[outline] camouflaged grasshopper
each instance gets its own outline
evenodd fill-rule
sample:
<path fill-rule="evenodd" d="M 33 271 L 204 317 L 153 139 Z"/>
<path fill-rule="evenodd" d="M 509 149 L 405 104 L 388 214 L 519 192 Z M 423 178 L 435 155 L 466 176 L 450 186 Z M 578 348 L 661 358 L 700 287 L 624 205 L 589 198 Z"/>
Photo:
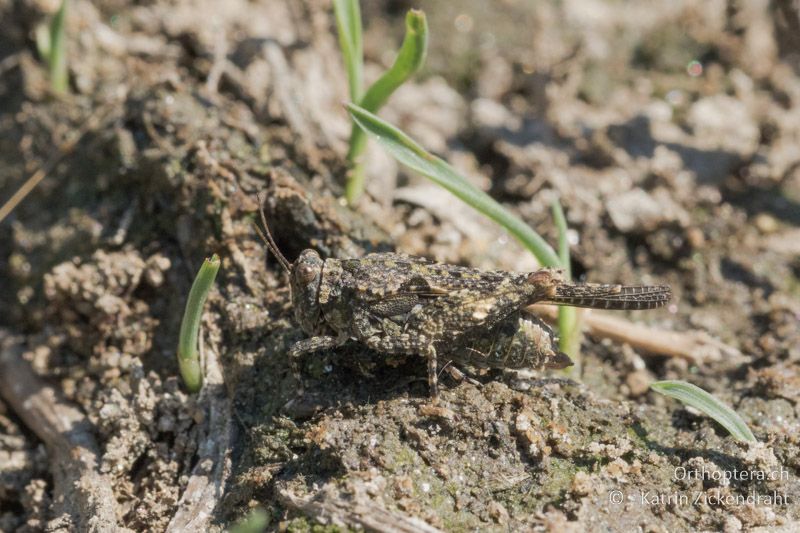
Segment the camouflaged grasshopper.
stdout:
<path fill-rule="evenodd" d="M 573 364 L 568 356 L 558 351 L 556 339 L 551 328 L 537 318 L 524 312 L 523 308 L 537 302 L 601 309 L 632 310 L 651 309 L 665 305 L 671 298 L 670 287 L 574 284 L 565 282 L 559 270 L 543 269 L 528 274 L 481 270 L 432 262 L 426 259 L 397 253 L 371 253 L 360 259 L 322 259 L 315 250 L 305 249 L 292 264 L 280 252 L 271 234 L 262 209 L 261 216 L 264 232 L 257 228 L 266 245 L 289 275 L 295 319 L 310 338 L 297 342 L 289 351 L 291 369 L 302 388 L 298 362 L 302 355 L 355 341 L 382 354 L 419 354 L 427 359 L 430 393 L 434 399 L 438 396 L 437 361 L 440 356 L 461 364 L 494 368 L 564 368 Z"/>

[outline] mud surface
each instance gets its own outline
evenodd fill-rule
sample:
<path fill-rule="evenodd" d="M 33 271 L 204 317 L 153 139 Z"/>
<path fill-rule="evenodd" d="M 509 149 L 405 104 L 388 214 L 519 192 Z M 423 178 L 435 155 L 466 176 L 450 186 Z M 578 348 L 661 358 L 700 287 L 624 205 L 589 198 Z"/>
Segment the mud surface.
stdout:
<path fill-rule="evenodd" d="M 443 376 L 441 405 L 429 405 L 422 359 L 388 359 L 352 345 L 305 359 L 306 395 L 297 399 L 285 352 L 304 334 L 292 321 L 286 277 L 253 232 L 257 191 L 263 191 L 277 241 L 291 261 L 306 246 L 334 258 L 394 249 L 451 263 L 527 271 L 537 265 L 508 235 L 421 178 L 406 174 L 375 145 L 369 152 L 369 195 L 354 212 L 340 202 L 348 123 L 340 104 L 348 95 L 328 4 L 320 1 L 72 2 L 68 21 L 71 95 L 53 99 L 31 37 L 54 8 L 49 1 L 0 2 L 5 31 L 0 39 L 0 195 L 3 201 L 38 169 L 48 169 L 45 179 L 0 226 L 0 339 L 19 338 L 20 358 L 87 417 L 100 450 L 98 468 L 114 489 L 118 525 L 138 531 L 166 529 L 208 440 L 205 405 L 180 384 L 174 354 L 186 294 L 203 257 L 217 252 L 223 265 L 203 320 L 204 349 L 219 359 L 230 416 L 229 476 L 209 527 L 226 528 L 259 506 L 267 511 L 270 530 L 308 531 L 323 516 L 294 509 L 287 496 L 381 508 L 445 530 L 662 531 L 800 528 L 800 76 L 791 2 L 682 3 L 516 2 L 427 2 L 432 47 L 425 73 L 394 95 L 382 115 L 464 171 L 475 182 L 554 243 L 550 203 L 559 196 L 572 232 L 573 273 L 594 282 L 669 283 L 676 298 L 669 308 L 629 317 L 670 332 L 703 331 L 728 346 L 725 357 L 668 358 L 607 340 L 584 338 L 582 375 L 471 371 L 482 387 Z M 56 509 L 52 455 L 7 403 L 0 402 L 0 531 L 70 530 L 75 525 Z M 761 443 L 738 444 L 716 423 L 648 390 L 649 382 L 682 378 L 704 388 L 738 410 Z M 392 61 L 408 2 L 365 2 L 367 79 Z M 775 479 L 723 479 L 735 471 L 763 472 Z"/>

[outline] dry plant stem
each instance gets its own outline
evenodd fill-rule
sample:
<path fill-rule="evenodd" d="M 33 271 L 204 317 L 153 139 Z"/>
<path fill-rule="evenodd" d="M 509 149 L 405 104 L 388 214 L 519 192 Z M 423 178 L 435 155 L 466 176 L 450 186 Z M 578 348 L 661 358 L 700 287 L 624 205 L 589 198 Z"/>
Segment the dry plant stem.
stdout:
<path fill-rule="evenodd" d="M 680 358 L 694 364 L 701 364 L 706 361 L 718 360 L 723 357 L 734 358 L 744 357 L 739 350 L 725 344 L 702 331 L 675 332 L 663 330 L 631 322 L 626 319 L 595 311 L 586 311 L 581 316 L 585 333 L 591 336 L 610 339 L 622 343 L 626 343 L 638 350 L 654 354 Z M 552 323 L 557 319 L 557 306 L 536 304 L 528 309 Z"/>
<path fill-rule="evenodd" d="M 346 500 L 330 495 L 322 498 L 312 497 L 306 498 L 296 495 L 284 488 L 278 491 L 279 501 L 286 507 L 297 510 L 324 523 L 328 523 L 344 528 L 362 528 L 367 531 L 383 533 L 438 533 L 442 531 L 417 518 L 408 516 L 394 511 L 390 511 L 368 500 Z"/>
<path fill-rule="evenodd" d="M 198 448 L 198 459 L 179 502 L 177 511 L 165 531 L 174 533 L 188 531 L 207 531 L 211 524 L 211 518 L 224 492 L 226 481 L 231 469 L 230 448 L 233 437 L 234 425 L 230 401 L 227 395 L 219 363 L 213 350 L 205 350 L 206 372 L 206 381 L 198 399 L 198 407 L 205 415 Z"/>
<path fill-rule="evenodd" d="M 0 222 L 2 222 L 30 192 L 47 176 L 59 162 L 62 158 L 72 152 L 76 146 L 87 133 L 98 128 L 109 109 L 113 109 L 113 104 L 108 107 L 102 107 L 89 118 L 84 125 L 72 138 L 65 141 L 59 146 L 57 151 L 42 167 L 32 174 L 14 194 L 11 198 L 0 207 Z"/>
<path fill-rule="evenodd" d="M 72 526 L 76 531 L 111 532 L 121 531 L 117 526 L 116 500 L 109 480 L 99 470 L 99 449 L 93 435 L 93 426 L 80 410 L 64 401 L 53 388 L 45 384 L 33 371 L 28 363 L 22 359 L 23 348 L 21 342 L 0 331 L 0 394 L 20 418 L 46 445 L 54 482 L 54 516 L 68 514 L 72 522 Z"/>

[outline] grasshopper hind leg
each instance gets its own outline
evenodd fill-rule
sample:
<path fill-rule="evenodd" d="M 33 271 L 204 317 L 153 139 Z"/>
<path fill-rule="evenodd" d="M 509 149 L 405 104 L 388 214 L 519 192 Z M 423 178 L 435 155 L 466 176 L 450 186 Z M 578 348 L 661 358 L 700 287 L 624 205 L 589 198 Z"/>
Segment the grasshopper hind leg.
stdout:
<path fill-rule="evenodd" d="M 595 309 L 620 310 L 643 310 L 659 308 L 667 304 L 671 299 L 671 291 L 669 286 L 636 286 L 563 283 L 556 287 L 555 294 L 542 302 Z"/>
<path fill-rule="evenodd" d="M 449 360 L 443 367 L 440 374 L 446 371 L 456 382 L 466 382 L 474 386 L 479 388 L 483 386 L 483 384 L 463 370 L 457 367 L 453 364 L 453 360 Z"/>

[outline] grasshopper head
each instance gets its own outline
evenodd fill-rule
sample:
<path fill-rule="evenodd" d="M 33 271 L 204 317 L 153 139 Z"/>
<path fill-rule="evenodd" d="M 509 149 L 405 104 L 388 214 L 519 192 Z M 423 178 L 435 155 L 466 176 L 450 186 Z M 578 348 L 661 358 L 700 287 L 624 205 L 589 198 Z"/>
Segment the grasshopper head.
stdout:
<path fill-rule="evenodd" d="M 304 331 L 310 335 L 316 334 L 320 321 L 320 309 L 318 296 L 322 275 L 322 269 L 324 262 L 316 251 L 309 249 L 304 250 L 294 262 L 290 264 L 280 251 L 270 231 L 263 208 L 259 210 L 263 227 L 263 231 L 254 223 L 255 229 L 269 249 L 274 255 L 284 270 L 289 274 L 292 302 L 296 319 Z M 258 205 L 262 204 L 261 196 L 257 194 Z"/>
<path fill-rule="evenodd" d="M 311 335 L 315 334 L 320 320 L 319 291 L 322 275 L 323 261 L 317 252 L 311 249 L 305 249 L 291 266 L 290 279 L 292 300 L 295 316 L 304 331 Z"/>

